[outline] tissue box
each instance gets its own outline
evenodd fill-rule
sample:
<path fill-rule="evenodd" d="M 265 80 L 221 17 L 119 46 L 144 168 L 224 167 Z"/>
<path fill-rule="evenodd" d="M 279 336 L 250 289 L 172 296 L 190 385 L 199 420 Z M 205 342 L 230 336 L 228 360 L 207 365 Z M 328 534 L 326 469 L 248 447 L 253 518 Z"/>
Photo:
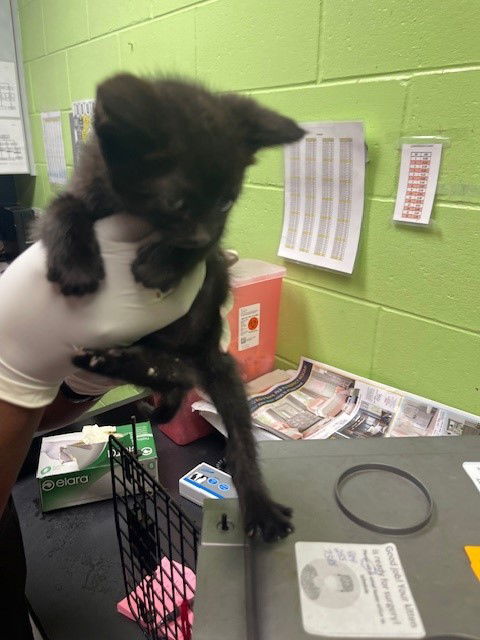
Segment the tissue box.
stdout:
<path fill-rule="evenodd" d="M 113 433 L 128 450 L 133 451 L 132 429 L 131 425 L 112 427 L 98 427 L 91 425 L 86 427 L 80 432 L 44 437 L 42 441 L 37 474 L 42 510 L 44 512 L 66 507 L 112 498 L 112 488 L 108 442 L 109 433 Z M 137 446 L 140 453 L 139 461 L 156 480 L 158 477 L 156 449 L 150 422 L 137 423 Z"/>

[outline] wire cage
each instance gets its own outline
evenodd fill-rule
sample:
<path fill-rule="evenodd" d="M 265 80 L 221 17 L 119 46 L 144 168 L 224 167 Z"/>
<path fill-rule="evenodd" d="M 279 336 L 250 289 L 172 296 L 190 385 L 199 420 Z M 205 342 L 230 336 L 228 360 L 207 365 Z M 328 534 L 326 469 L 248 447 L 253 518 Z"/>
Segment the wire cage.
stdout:
<path fill-rule="evenodd" d="M 142 466 L 137 458 L 135 433 L 134 438 L 134 453 L 129 452 L 113 435 L 109 441 L 109 449 L 113 490 L 113 500 L 115 519 L 126 597 L 119 605 L 119 610 L 138 623 L 147 640 L 190 640 L 193 617 L 193 602 L 195 590 L 197 551 L 200 531 L 159 484 Z"/>

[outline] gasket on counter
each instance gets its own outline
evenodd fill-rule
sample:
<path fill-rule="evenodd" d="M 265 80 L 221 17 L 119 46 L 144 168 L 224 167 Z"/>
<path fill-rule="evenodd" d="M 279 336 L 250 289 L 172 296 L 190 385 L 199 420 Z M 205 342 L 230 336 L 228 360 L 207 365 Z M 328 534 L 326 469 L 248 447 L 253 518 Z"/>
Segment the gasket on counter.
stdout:
<path fill-rule="evenodd" d="M 374 532 L 397 535 L 403 535 L 413 533 L 423 528 L 430 520 L 432 516 L 434 507 L 433 499 L 429 491 L 423 483 L 417 478 L 411 474 L 399 468 L 389 465 L 378 463 L 366 463 L 351 467 L 342 473 L 337 480 L 335 484 L 334 491 L 335 499 L 339 507 L 347 517 L 357 524 Z M 419 489 L 426 499 L 427 509 L 425 516 L 419 521 L 407 527 L 389 527 L 370 522 L 357 515 L 346 506 L 341 497 L 341 490 L 346 481 L 350 479 L 358 473 L 371 470 L 378 470 L 388 472 L 402 477 Z"/>

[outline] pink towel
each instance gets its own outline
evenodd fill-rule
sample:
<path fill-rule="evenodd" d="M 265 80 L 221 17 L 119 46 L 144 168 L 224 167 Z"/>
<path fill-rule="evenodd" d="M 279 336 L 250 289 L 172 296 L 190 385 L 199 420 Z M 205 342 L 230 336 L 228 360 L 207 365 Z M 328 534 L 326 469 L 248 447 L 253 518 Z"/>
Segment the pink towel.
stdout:
<path fill-rule="evenodd" d="M 196 575 L 188 568 L 183 568 L 181 564 L 163 557 L 161 564 L 155 571 L 153 577 L 146 577 L 135 590 L 117 604 L 117 611 L 133 621 L 139 618 L 137 605 L 137 601 L 144 602 L 148 612 L 148 602 L 152 597 L 145 599 L 144 592 L 153 593 L 153 597 L 155 613 L 155 624 L 158 628 L 158 632 L 165 635 L 168 640 L 176 640 L 175 629 L 177 630 L 179 640 L 189 640 L 191 636 L 190 628 L 193 623 L 193 612 L 188 603 L 193 599 L 196 583 Z M 177 607 L 178 613 L 176 619 L 170 621 L 162 627 L 163 618 L 173 612 Z M 145 621 L 143 626 L 149 626 Z M 172 573 L 173 575 L 173 589 L 172 586 Z M 183 576 L 185 576 L 185 589 Z"/>

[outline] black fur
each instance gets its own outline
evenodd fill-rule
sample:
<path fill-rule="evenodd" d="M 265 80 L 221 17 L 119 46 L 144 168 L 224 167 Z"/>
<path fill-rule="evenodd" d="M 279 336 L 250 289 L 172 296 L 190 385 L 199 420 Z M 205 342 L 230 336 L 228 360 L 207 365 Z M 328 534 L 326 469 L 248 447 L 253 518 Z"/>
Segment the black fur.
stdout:
<path fill-rule="evenodd" d="M 167 290 L 173 286 L 217 244 L 223 232 L 229 208 L 239 195 L 245 168 L 253 162 L 254 153 L 260 148 L 295 141 L 305 133 L 293 121 L 260 106 L 250 99 L 235 95 L 213 94 L 197 85 L 175 80 L 148 81 L 123 73 L 108 80 L 98 86 L 94 121 L 95 133 L 86 146 L 66 196 L 58 198 L 47 210 L 40 236 L 48 249 L 48 278 L 58 284 L 65 295 L 82 295 L 94 291 L 103 277 L 103 270 L 98 267 L 101 260 L 92 229 L 94 222 L 115 212 L 128 211 L 148 221 L 158 234 L 158 242 L 141 250 L 133 266 L 134 277 L 145 286 Z"/>
<path fill-rule="evenodd" d="M 188 314 L 162 330 L 147 336 L 128 348 L 86 351 L 73 358 L 78 367 L 147 387 L 162 393 L 165 401 L 154 417 L 164 422 L 171 419 L 180 405 L 186 391 L 194 386 L 202 387 L 215 403 L 228 432 L 227 460 L 238 492 L 246 530 L 250 535 L 259 532 L 266 541 L 279 540 L 291 531 L 291 510 L 272 501 L 263 482 L 257 460 L 247 399 L 233 358 L 219 349 L 222 326 L 220 311 L 229 290 L 227 262 L 218 244 L 224 229 L 229 209 L 239 194 L 245 169 L 259 148 L 296 141 L 304 133 L 294 122 L 239 96 L 211 94 L 199 86 L 173 80 L 147 81 L 121 74 L 105 82 L 98 88 L 95 118 L 95 136 L 86 148 L 68 194 L 57 199 L 48 210 L 41 235 L 48 249 L 48 278 L 59 284 L 64 295 L 80 295 L 94 291 L 103 276 L 103 269 L 93 230 L 94 221 L 114 212 L 126 211 L 147 220 L 157 233 L 158 240 L 140 250 L 132 266 L 134 277 L 148 287 L 170 289 L 201 260 L 206 260 L 206 279 Z"/>

